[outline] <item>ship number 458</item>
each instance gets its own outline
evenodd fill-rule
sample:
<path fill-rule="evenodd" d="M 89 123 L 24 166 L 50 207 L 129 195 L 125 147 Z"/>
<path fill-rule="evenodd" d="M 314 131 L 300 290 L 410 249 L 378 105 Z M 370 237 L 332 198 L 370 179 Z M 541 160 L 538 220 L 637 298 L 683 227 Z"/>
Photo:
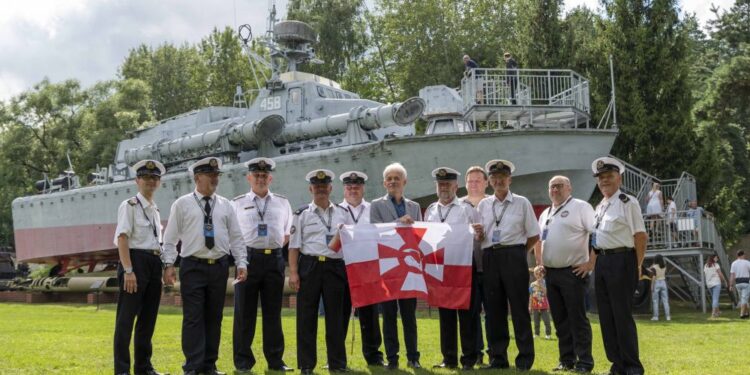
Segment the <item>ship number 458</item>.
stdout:
<path fill-rule="evenodd" d="M 279 96 L 274 96 L 272 97 L 268 97 L 264 99 L 260 102 L 260 110 L 263 111 L 268 111 L 277 110 L 281 108 L 281 97 Z"/>

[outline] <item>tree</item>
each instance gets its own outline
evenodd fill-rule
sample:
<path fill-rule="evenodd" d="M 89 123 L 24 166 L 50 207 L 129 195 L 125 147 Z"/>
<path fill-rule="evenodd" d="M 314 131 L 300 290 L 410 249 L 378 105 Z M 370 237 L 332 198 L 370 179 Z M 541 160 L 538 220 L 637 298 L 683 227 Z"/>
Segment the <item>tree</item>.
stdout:
<path fill-rule="evenodd" d="M 209 105 L 218 106 L 233 106 L 236 85 L 240 84 L 244 89 L 256 87 L 247 58 L 244 54 L 237 34 L 227 26 L 222 32 L 215 28 L 210 35 L 204 38 L 200 43 L 199 51 L 204 63 L 195 68 L 200 69 L 205 68 L 205 75 L 207 92 L 204 94 Z"/>

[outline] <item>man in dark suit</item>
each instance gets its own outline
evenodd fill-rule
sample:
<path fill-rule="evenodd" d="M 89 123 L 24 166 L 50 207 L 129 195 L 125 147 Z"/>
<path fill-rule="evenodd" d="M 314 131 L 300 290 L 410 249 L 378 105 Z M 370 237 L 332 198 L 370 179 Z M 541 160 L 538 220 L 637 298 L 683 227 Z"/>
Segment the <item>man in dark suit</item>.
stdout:
<path fill-rule="evenodd" d="M 389 370 L 398 368 L 399 353 L 399 346 L 397 324 L 397 314 L 400 310 L 403 328 L 405 344 L 407 349 L 407 365 L 412 368 L 421 368 L 419 361 L 420 354 L 417 349 L 417 329 L 415 312 L 416 308 L 416 298 L 409 298 L 389 301 L 382 303 L 383 315 L 383 334 Z M 404 188 L 407 182 L 407 173 L 404 167 L 399 163 L 392 163 L 385 168 L 383 174 L 383 184 L 387 191 L 385 196 L 371 202 L 370 223 L 382 223 L 399 222 L 403 224 L 411 224 L 422 219 L 420 204 L 403 197 Z"/>

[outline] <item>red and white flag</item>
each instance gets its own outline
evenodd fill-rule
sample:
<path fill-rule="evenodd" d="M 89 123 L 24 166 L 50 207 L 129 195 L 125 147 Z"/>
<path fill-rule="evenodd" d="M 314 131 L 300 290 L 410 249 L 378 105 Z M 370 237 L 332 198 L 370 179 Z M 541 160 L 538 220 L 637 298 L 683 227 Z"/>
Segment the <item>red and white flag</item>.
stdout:
<path fill-rule="evenodd" d="M 470 304 L 472 277 L 472 257 L 474 232 L 470 225 L 451 225 L 440 223 L 417 222 L 409 227 L 393 223 L 379 224 L 364 224 L 342 227 L 340 234 L 353 306 L 358 307 L 395 299 L 416 298 L 426 299 L 429 304 L 433 306 L 453 309 L 468 309 Z"/>

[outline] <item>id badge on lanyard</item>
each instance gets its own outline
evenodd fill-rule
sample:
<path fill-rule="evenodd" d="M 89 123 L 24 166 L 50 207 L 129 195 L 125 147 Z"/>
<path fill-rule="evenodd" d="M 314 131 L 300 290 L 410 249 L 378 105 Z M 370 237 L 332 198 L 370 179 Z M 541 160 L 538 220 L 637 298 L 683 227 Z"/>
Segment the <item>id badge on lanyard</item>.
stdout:
<path fill-rule="evenodd" d="M 213 224 L 209 222 L 204 224 L 203 233 L 204 233 L 204 237 L 209 237 L 213 238 L 214 236 L 214 229 Z"/>
<path fill-rule="evenodd" d="M 492 235 L 492 242 L 495 243 L 500 243 L 501 235 L 501 231 L 498 227 L 498 229 L 493 230 Z"/>
<path fill-rule="evenodd" d="M 260 237 L 264 237 L 268 236 L 268 228 L 267 224 L 263 223 L 259 223 L 258 226 L 258 236 Z"/>

